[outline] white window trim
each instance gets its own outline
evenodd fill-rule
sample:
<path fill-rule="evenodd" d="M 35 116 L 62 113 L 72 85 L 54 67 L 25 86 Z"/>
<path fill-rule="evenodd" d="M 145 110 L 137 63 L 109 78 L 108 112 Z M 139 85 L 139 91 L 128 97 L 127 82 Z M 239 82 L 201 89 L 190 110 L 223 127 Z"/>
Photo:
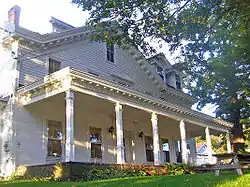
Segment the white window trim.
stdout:
<path fill-rule="evenodd" d="M 103 140 L 103 136 L 102 132 L 104 130 L 100 127 L 92 125 L 89 125 L 88 127 L 87 140 L 88 144 L 89 142 L 89 158 L 90 162 L 99 163 L 101 163 L 104 157 L 104 153 L 103 148 L 104 150 Z M 100 158 L 92 158 L 91 155 L 91 144 L 92 142 L 90 140 L 90 128 L 100 128 L 101 130 L 101 143 L 97 143 L 95 144 L 99 144 L 101 145 L 101 149 L 102 157 Z"/>
<path fill-rule="evenodd" d="M 63 161 L 65 157 L 64 155 L 65 153 L 65 135 L 64 137 L 65 133 L 64 124 L 62 121 L 59 120 L 55 120 L 47 119 L 45 120 L 44 121 L 43 138 L 45 154 L 46 163 L 54 163 Z M 48 125 L 49 121 L 60 122 L 62 127 L 62 135 L 63 133 L 62 142 L 62 150 L 61 150 L 62 152 L 60 157 L 54 157 L 48 156 L 48 142 L 49 138 L 48 137 L 48 133 L 47 128 L 48 130 Z"/>
<path fill-rule="evenodd" d="M 117 49 L 116 51 L 116 46 L 117 45 L 113 44 L 114 48 L 113 56 L 114 60 L 114 62 L 108 60 L 107 55 L 108 49 L 107 51 L 108 47 L 107 49 L 107 44 L 105 41 L 104 45 L 105 43 L 105 62 L 109 63 L 110 64 L 116 65 L 117 63 L 116 57 L 116 53 Z"/>
<path fill-rule="evenodd" d="M 53 56 L 50 56 L 46 57 L 46 65 L 45 63 L 46 69 L 46 75 L 49 75 L 49 59 L 52 59 L 57 61 L 60 62 L 60 69 L 63 69 L 63 60 L 59 58 Z"/>

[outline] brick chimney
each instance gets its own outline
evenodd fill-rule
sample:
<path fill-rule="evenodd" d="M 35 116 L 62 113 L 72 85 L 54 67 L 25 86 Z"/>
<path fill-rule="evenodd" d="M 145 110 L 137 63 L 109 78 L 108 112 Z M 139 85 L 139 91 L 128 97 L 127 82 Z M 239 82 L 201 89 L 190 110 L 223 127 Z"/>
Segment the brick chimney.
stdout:
<path fill-rule="evenodd" d="M 21 9 L 19 6 L 16 5 L 12 7 L 8 12 L 8 22 L 12 23 L 16 26 L 19 26 L 20 15 Z"/>

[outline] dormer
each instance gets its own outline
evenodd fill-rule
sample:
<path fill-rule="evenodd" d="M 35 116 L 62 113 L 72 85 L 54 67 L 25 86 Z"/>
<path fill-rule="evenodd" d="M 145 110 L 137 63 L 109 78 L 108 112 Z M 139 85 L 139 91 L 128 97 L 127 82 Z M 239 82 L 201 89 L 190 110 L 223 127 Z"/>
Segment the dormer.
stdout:
<path fill-rule="evenodd" d="M 71 25 L 56 18 L 52 17 L 51 18 L 50 22 L 52 25 L 53 32 L 62 32 L 62 31 L 71 29 L 76 28 Z"/>
<path fill-rule="evenodd" d="M 156 71 L 158 74 L 162 79 L 168 86 L 178 90 L 182 90 L 182 80 L 183 76 L 182 73 L 173 68 L 173 67 L 170 63 L 166 58 L 164 54 L 160 53 L 160 54 L 154 56 L 148 59 L 148 61 Z"/>

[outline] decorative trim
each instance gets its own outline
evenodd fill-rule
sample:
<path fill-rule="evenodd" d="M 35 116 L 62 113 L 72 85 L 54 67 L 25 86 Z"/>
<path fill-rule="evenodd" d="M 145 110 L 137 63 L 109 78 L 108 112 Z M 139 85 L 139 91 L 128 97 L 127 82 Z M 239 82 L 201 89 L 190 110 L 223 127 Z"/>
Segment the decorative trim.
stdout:
<path fill-rule="evenodd" d="M 181 107 L 175 104 L 168 102 L 129 88 L 121 86 L 112 81 L 109 81 L 102 78 L 96 77 L 76 69 L 70 68 L 68 67 L 45 77 L 44 79 L 24 87 L 18 90 L 17 93 L 20 101 L 26 101 L 26 105 L 28 100 L 30 101 L 43 94 L 49 95 L 54 92 L 63 92 L 69 89 L 77 89 L 77 91 L 91 91 L 95 93 L 103 94 L 110 97 L 119 98 L 124 101 L 138 105 L 144 110 L 153 111 L 159 114 L 178 119 L 183 119 L 188 122 L 196 122 L 194 123 L 205 127 L 207 126 L 220 129 L 226 131 L 232 127 L 232 124 L 224 121 L 187 108 Z M 66 87 L 63 83 L 67 82 Z"/>

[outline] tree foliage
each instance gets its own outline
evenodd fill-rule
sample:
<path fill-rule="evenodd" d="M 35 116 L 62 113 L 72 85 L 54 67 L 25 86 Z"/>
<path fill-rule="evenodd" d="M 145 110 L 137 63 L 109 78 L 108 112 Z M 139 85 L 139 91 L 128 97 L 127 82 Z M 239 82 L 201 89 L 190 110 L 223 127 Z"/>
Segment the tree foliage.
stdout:
<path fill-rule="evenodd" d="M 242 127 L 240 123 L 249 124 L 250 108 L 250 5 L 250 1 L 246 0 L 72 0 L 73 3 L 77 4 L 84 10 L 89 11 L 90 17 L 88 24 L 96 31 L 92 38 L 98 40 L 104 40 L 110 42 L 115 42 L 122 46 L 129 43 L 136 46 L 147 55 L 151 54 L 156 52 L 151 44 L 152 40 L 160 45 L 164 42 L 168 43 L 172 52 L 178 49 L 181 50 L 180 58 L 181 64 L 180 68 L 187 73 L 185 85 L 191 95 L 199 98 L 198 109 L 200 109 L 209 103 L 217 106 L 216 115 L 221 118 L 234 123 L 233 133 L 235 137 L 242 137 Z"/>

